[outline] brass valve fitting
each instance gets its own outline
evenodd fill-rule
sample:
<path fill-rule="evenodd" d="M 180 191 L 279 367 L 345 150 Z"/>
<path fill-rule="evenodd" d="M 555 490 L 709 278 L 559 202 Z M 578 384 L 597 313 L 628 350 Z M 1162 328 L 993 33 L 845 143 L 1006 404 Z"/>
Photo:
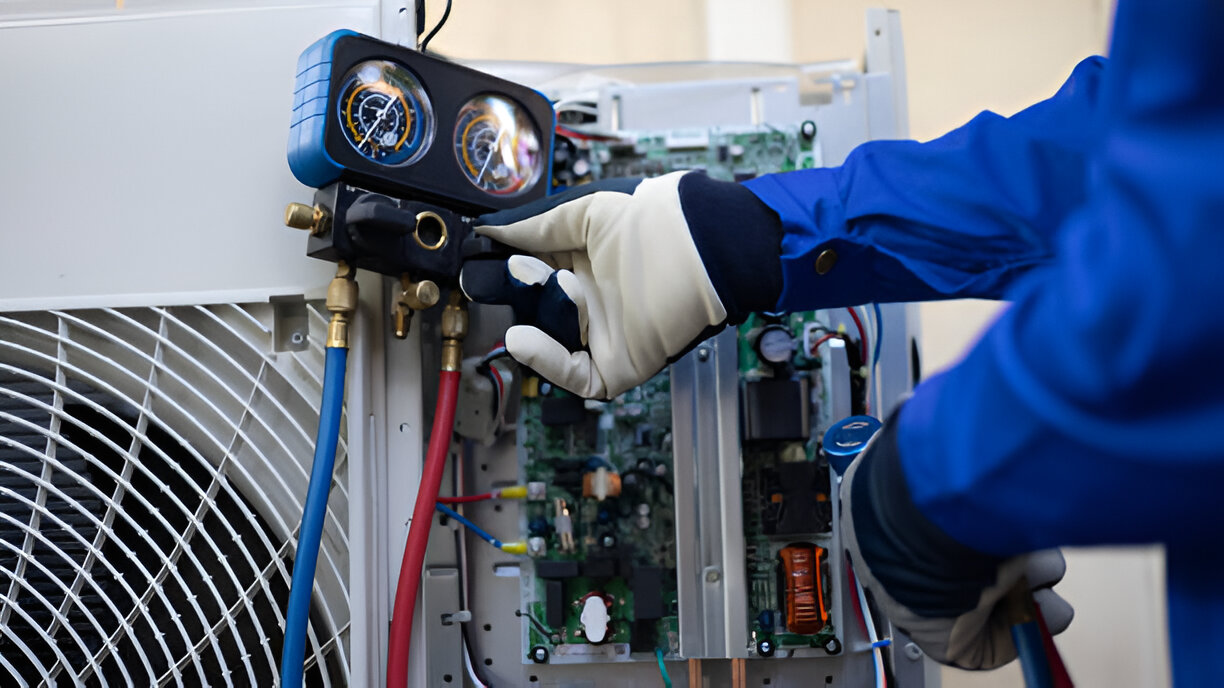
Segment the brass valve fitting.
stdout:
<path fill-rule="evenodd" d="M 429 308 L 437 304 L 440 298 L 440 290 L 436 283 L 430 280 L 424 280 L 417 282 L 413 282 L 407 273 L 400 277 L 401 287 L 400 294 L 396 297 L 392 310 L 394 334 L 397 338 L 402 339 L 406 338 L 413 312 Z"/>
<path fill-rule="evenodd" d="M 355 270 L 342 260 L 338 264 L 336 275 L 330 283 L 327 292 L 326 305 L 332 316 L 329 325 L 326 346 L 330 348 L 349 348 L 349 335 L 348 331 L 351 314 L 355 312 L 358 301 L 358 286 L 355 280 Z"/>
<path fill-rule="evenodd" d="M 311 206 L 297 202 L 288 204 L 285 211 L 284 222 L 286 226 L 297 229 L 307 230 L 313 235 L 324 233 L 330 225 L 330 214 L 320 206 Z"/>
<path fill-rule="evenodd" d="M 448 303 L 444 308 L 441 319 L 442 345 L 441 369 L 445 371 L 460 371 L 462 366 L 462 342 L 468 331 L 468 314 L 465 301 L 461 293 L 457 289 L 452 291 Z"/>

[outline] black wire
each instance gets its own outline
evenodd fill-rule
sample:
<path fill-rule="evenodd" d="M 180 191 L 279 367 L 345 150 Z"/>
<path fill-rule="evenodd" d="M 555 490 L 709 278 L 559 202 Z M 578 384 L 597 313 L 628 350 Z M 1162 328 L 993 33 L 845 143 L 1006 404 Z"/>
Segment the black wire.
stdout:
<path fill-rule="evenodd" d="M 516 616 L 526 616 L 532 624 L 545 638 L 549 638 L 553 635 L 553 631 L 545 626 L 532 615 L 530 611 L 515 610 Z"/>
<path fill-rule="evenodd" d="M 443 15 L 435 26 L 426 36 L 421 42 L 419 48 L 420 52 L 425 52 L 429 43 L 439 31 L 449 18 L 452 6 L 452 0 L 447 0 L 446 6 Z"/>

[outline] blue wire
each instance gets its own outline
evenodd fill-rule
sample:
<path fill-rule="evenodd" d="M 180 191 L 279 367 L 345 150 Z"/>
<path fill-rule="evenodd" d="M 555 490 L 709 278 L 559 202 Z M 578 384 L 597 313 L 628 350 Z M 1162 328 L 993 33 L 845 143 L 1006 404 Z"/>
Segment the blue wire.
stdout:
<path fill-rule="evenodd" d="M 878 363 L 880 358 L 883 330 L 883 322 L 882 311 L 878 303 L 872 303 L 876 325 L 874 348 L 873 355 L 873 366 Z"/>
<path fill-rule="evenodd" d="M 332 479 L 340 427 L 348 349 L 328 347 L 326 351 L 325 373 L 315 451 L 295 554 L 286 616 L 284 640 L 281 659 L 281 687 L 296 688 L 303 684 L 304 659 L 314 580 Z"/>
<path fill-rule="evenodd" d="M 1011 626 L 1012 637 L 1015 644 L 1020 662 L 1026 688 L 1053 688 L 1054 684 L 1049 662 L 1046 656 L 1040 627 L 1036 621 L 1032 621 Z"/>
<path fill-rule="evenodd" d="M 441 503 L 435 505 L 437 511 L 446 515 L 463 525 L 470 531 L 487 542 L 500 549 L 503 545 L 503 543 L 449 507 Z"/>
<path fill-rule="evenodd" d="M 662 648 L 656 648 L 656 655 L 662 678 L 665 688 L 672 688 L 672 682 L 664 664 L 663 653 Z"/>

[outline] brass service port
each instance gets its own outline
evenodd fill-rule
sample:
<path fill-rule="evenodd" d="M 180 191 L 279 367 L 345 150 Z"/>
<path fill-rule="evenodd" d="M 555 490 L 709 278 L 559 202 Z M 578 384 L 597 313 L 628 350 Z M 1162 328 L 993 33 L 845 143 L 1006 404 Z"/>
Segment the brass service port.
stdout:
<path fill-rule="evenodd" d="M 452 291 L 448 303 L 444 308 L 441 320 L 442 344 L 441 367 L 442 371 L 460 371 L 462 366 L 462 342 L 468 331 L 468 314 L 465 301 L 457 289 Z"/>
<path fill-rule="evenodd" d="M 329 285 L 325 305 L 332 314 L 329 324 L 326 346 L 330 348 L 349 348 L 349 328 L 350 316 L 356 310 L 358 299 L 358 286 L 355 280 L 355 269 L 343 261 L 339 261 L 337 268 L 336 275 Z"/>
<path fill-rule="evenodd" d="M 432 251 L 440 249 L 446 243 L 448 236 L 447 224 L 443 218 L 433 211 L 422 211 L 416 215 L 416 223 L 413 233 L 413 237 L 420 247 L 426 250 Z"/>
<path fill-rule="evenodd" d="M 401 292 L 396 298 L 392 309 L 394 336 L 399 339 L 403 339 L 407 336 L 413 312 L 429 308 L 437 304 L 440 299 L 440 290 L 435 282 L 428 280 L 413 282 L 409 275 L 405 273 L 400 277 L 401 287 Z"/>
<path fill-rule="evenodd" d="M 287 204 L 285 211 L 284 222 L 286 226 L 297 229 L 308 230 L 313 236 L 325 231 L 330 220 L 329 214 L 321 206 L 311 206 L 296 202 Z"/>

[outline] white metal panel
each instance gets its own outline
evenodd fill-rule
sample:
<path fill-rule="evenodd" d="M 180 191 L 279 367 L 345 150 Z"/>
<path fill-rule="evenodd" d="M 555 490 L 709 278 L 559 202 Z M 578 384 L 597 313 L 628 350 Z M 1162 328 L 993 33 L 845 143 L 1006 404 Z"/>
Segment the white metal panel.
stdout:
<path fill-rule="evenodd" d="M 310 43 L 340 26 L 377 35 L 381 12 L 378 0 L 279 3 L 146 0 L 123 3 L 77 2 L 60 4 L 19 2 L 0 5 L 0 206 L 5 260 L 0 275 L 0 310 L 95 306 L 164 305 L 265 300 L 272 294 L 306 294 L 328 283 L 332 266 L 304 257 L 304 236 L 281 225 L 285 202 L 309 200 L 311 192 L 292 178 L 285 155 L 297 55 Z"/>

